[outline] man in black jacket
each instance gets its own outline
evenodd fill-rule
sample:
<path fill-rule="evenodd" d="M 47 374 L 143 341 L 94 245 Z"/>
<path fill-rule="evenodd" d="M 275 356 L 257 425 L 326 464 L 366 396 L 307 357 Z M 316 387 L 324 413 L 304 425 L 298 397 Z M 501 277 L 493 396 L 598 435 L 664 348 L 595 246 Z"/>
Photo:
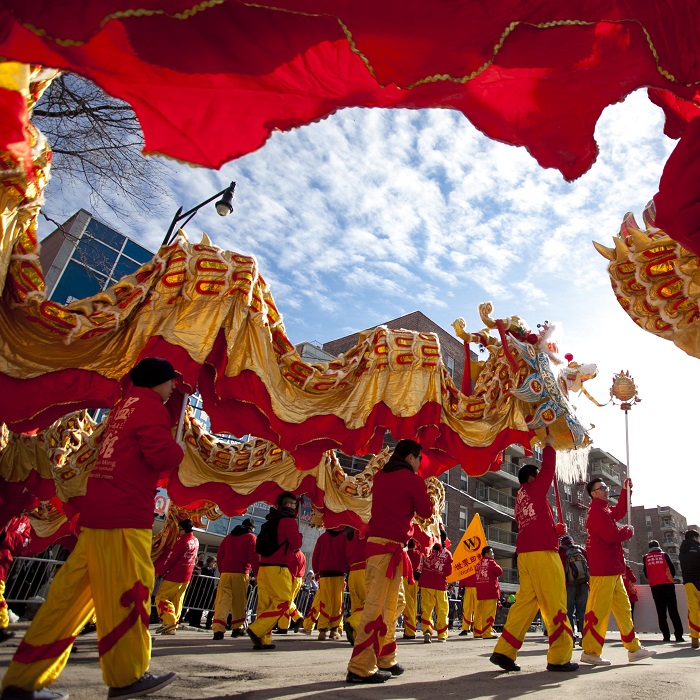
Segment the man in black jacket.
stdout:
<path fill-rule="evenodd" d="M 683 577 L 683 581 L 687 596 L 688 608 L 688 619 L 692 648 L 700 648 L 700 533 L 696 530 L 691 529 L 685 532 L 684 540 L 681 544 L 679 557 Z"/>

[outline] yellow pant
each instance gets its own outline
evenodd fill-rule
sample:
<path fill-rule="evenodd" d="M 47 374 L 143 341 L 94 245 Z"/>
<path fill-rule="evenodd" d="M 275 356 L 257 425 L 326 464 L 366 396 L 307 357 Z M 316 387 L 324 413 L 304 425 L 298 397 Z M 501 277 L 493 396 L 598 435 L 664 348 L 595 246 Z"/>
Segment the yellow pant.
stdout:
<path fill-rule="evenodd" d="M 257 579 L 258 597 L 256 619 L 248 628 L 262 640 L 263 644 L 270 644 L 272 639 L 271 632 L 282 616 L 287 612 L 291 598 L 292 600 L 293 582 L 291 573 L 288 568 L 279 566 L 260 566 Z"/>
<path fill-rule="evenodd" d="M 343 611 L 344 576 L 330 576 L 319 578 L 319 588 L 315 596 L 311 609 L 304 622 L 304 629 L 311 631 L 317 622 L 319 630 L 327 630 L 335 628 L 341 624 Z"/>
<path fill-rule="evenodd" d="M 291 621 L 295 622 L 303 617 L 296 607 L 295 600 L 302 586 L 302 577 L 293 577 L 292 590 L 292 594 L 288 610 L 285 614 L 281 616 L 278 622 L 278 628 L 282 630 L 289 629 Z"/>
<path fill-rule="evenodd" d="M 3 681 L 3 688 L 13 686 L 28 690 L 40 689 L 54 682 L 67 662 L 73 642 L 95 611 L 97 616 L 98 649 L 104 682 L 111 687 L 123 687 L 134 683 L 148 669 L 151 650 L 151 639 L 148 628 L 150 613 L 150 596 L 154 581 L 154 569 L 150 558 L 152 535 L 151 530 L 131 529 L 95 529 L 83 528 L 73 552 L 57 573 L 51 585 L 45 602 L 40 608 L 15 654 Z"/>
<path fill-rule="evenodd" d="M 635 633 L 631 612 L 631 606 L 621 576 L 590 576 L 590 589 L 584 619 L 584 626 L 582 638 L 582 647 L 584 652 L 598 656 L 601 654 L 607 630 L 610 613 L 615 617 L 624 647 L 631 652 L 637 651 L 641 645 Z"/>
<path fill-rule="evenodd" d="M 405 594 L 404 625 L 404 636 L 412 637 L 416 635 L 417 623 L 417 604 L 418 582 L 414 582 L 414 584 L 409 584 L 408 579 L 404 579 L 403 583 Z"/>
<path fill-rule="evenodd" d="M 184 596 L 190 582 L 176 582 L 163 580 L 155 597 L 156 608 L 163 625 L 170 625 L 178 622 L 182 612 Z"/>
<path fill-rule="evenodd" d="M 498 599 L 476 600 L 475 616 L 473 626 L 475 636 L 479 636 L 485 639 L 493 637 L 493 626 L 497 609 Z"/>
<path fill-rule="evenodd" d="M 347 670 L 361 676 L 368 676 L 374 674 L 378 667 L 388 668 L 396 664 L 396 652 L 395 631 L 396 613 L 402 578 L 402 562 L 397 563 L 391 578 L 387 577 L 387 569 L 392 558 L 391 554 L 368 556 L 366 568 L 366 593 L 365 604 L 360 623 L 356 629 L 354 649 Z M 388 539 L 371 537 L 367 541 L 380 544 L 391 543 Z"/>
<path fill-rule="evenodd" d="M 225 632 L 228 614 L 232 613 L 232 629 L 241 629 L 245 624 L 247 596 L 249 578 L 248 574 L 238 573 L 223 573 L 220 577 L 217 590 L 214 609 L 214 616 L 212 622 L 212 628 L 214 632 Z"/>
<path fill-rule="evenodd" d="M 696 639 L 700 638 L 700 592 L 693 583 L 686 583 L 684 586 L 687 595 L 688 613 L 688 620 L 690 637 Z"/>
<path fill-rule="evenodd" d="M 438 638 L 445 639 L 448 637 L 448 626 L 449 604 L 447 596 L 447 592 L 430 588 L 421 587 L 421 622 L 423 634 L 432 634 L 433 630 L 433 611 L 436 611 L 436 621 L 435 628 Z"/>
<path fill-rule="evenodd" d="M 503 632 L 495 647 L 493 652 L 504 654 L 514 661 L 539 607 L 549 635 L 549 646 L 547 662 L 551 664 L 564 664 L 570 661 L 573 648 L 573 634 L 567 614 L 567 605 L 564 572 L 558 552 L 552 551 L 539 551 L 518 554 L 518 568 L 520 584 L 515 603 L 511 606 Z"/>
<path fill-rule="evenodd" d="M 468 630 L 472 629 L 475 614 L 476 602 L 476 587 L 468 587 L 464 589 L 464 595 L 462 609 L 462 630 Z"/>
<path fill-rule="evenodd" d="M 360 623 L 365 604 L 366 592 L 365 578 L 366 570 L 364 569 L 350 570 L 348 578 L 348 588 L 350 596 L 351 612 L 346 621 L 355 631 Z"/>
<path fill-rule="evenodd" d="M 7 604 L 4 595 L 6 584 L 4 580 L 0 579 L 0 630 L 6 629 L 9 625 L 9 617 Z"/>

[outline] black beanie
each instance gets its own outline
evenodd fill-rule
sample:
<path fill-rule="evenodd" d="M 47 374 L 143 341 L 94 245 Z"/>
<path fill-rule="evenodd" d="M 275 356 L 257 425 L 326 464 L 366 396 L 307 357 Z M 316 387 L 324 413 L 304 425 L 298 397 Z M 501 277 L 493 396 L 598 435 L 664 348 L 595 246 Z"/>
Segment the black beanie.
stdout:
<path fill-rule="evenodd" d="M 247 518 L 242 521 L 241 525 L 242 527 L 250 532 L 254 532 L 255 524 L 252 518 Z"/>
<path fill-rule="evenodd" d="M 188 533 L 192 532 L 193 528 L 193 524 L 191 520 L 189 519 L 183 519 L 178 523 L 178 527 Z"/>
<path fill-rule="evenodd" d="M 151 388 L 157 386 L 175 378 L 175 371 L 172 365 L 166 360 L 162 358 L 148 357 L 138 362 L 130 372 L 130 378 L 134 386 L 140 387 Z"/>

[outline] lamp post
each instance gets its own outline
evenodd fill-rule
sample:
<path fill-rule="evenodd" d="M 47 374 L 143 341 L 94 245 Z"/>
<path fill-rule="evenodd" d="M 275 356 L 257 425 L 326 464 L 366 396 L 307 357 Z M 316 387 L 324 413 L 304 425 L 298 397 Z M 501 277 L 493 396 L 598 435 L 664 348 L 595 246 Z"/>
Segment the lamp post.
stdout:
<path fill-rule="evenodd" d="M 616 399 L 620 401 L 620 407 L 625 413 L 626 461 L 628 472 L 628 479 L 630 475 L 628 413 L 633 405 L 641 401 L 637 395 L 637 388 L 634 381 L 629 372 L 623 370 L 619 373 L 614 375 L 613 382 L 610 392 L 611 398 L 614 404 Z M 628 525 L 631 524 L 631 490 L 627 489 L 627 497 Z"/>
<path fill-rule="evenodd" d="M 223 217 L 233 212 L 233 199 L 236 183 L 232 181 L 229 186 L 186 212 L 182 213 L 182 207 L 179 208 L 175 215 L 163 240 L 162 246 L 169 245 L 175 237 L 173 233 L 177 223 L 184 219 L 186 220 L 182 225 L 186 225 L 194 216 L 199 209 L 213 201 L 218 197 L 222 197 L 216 203 L 215 207 L 218 214 Z"/>

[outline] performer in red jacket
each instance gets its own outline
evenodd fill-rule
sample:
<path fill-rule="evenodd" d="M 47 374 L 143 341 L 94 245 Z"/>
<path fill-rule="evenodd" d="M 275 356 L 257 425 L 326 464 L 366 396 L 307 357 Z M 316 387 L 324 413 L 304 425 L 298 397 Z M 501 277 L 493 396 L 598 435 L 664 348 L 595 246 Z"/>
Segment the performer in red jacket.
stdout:
<path fill-rule="evenodd" d="M 247 628 L 247 632 L 253 643 L 253 648 L 257 650 L 268 650 L 276 648 L 272 642 L 271 633 L 280 618 L 288 611 L 293 592 L 293 573 L 298 570 L 299 562 L 296 554 L 301 548 L 303 539 L 297 524 L 296 517 L 298 504 L 295 495 L 289 492 L 284 492 L 277 497 L 277 508 L 272 508 L 266 517 L 266 522 L 275 523 L 277 547 L 271 555 L 261 555 L 259 572 L 257 577 L 258 601 L 255 621 Z M 260 545 L 262 531 L 256 544 Z"/>
<path fill-rule="evenodd" d="M 150 597 L 154 582 L 154 571 L 151 555 L 154 496 L 160 475 L 178 466 L 183 456 L 183 449 L 172 437 L 173 420 L 164 405 L 173 391 L 174 367 L 163 358 L 145 358 L 129 372 L 133 386 L 110 412 L 97 460 L 88 478 L 86 495 L 82 498 L 80 520 L 81 530 L 74 550 L 55 576 L 45 602 L 40 608 L 17 651 L 3 680 L 3 700 L 46 700 L 65 697 L 65 693 L 44 688 L 57 678 L 67 661 L 75 638 L 95 612 L 100 662 L 110 699 L 135 697 L 162 688 L 177 678 L 175 673 L 154 676 L 147 672 L 150 660 L 151 638 L 149 633 Z"/>
<path fill-rule="evenodd" d="M 610 661 L 601 657 L 611 611 L 615 618 L 623 644 L 628 651 L 628 660 L 633 662 L 654 656 L 656 652 L 642 647 L 635 633 L 630 604 L 622 578 L 625 571 L 624 553 L 621 543 L 633 537 L 634 529 L 630 526 L 618 526 L 617 522 L 625 517 L 627 510 L 627 490 L 633 487 L 630 479 L 625 480 L 617 505 L 611 509 L 609 505 L 609 487 L 598 477 L 587 484 L 586 489 L 592 500 L 586 523 L 588 535 L 586 548 L 590 573 L 590 589 L 584 621 L 581 662 L 593 665 L 610 665 Z"/>
<path fill-rule="evenodd" d="M 312 567 L 319 577 L 319 589 L 314 599 L 312 606 L 303 623 L 305 633 L 309 635 L 318 621 L 319 640 L 325 640 L 327 635 L 332 639 L 340 639 L 341 635 L 338 628 L 342 621 L 343 609 L 344 578 L 347 565 L 347 540 L 344 527 L 329 529 L 322 533 L 316 542 L 312 556 Z"/>
<path fill-rule="evenodd" d="M 685 641 L 683 637 L 683 625 L 678 611 L 674 578 L 676 574 L 675 566 L 668 555 L 661 548 L 657 540 L 650 540 L 649 545 L 649 551 L 643 556 L 643 563 L 644 573 L 649 582 L 657 613 L 659 628 L 663 635 L 664 641 L 670 641 L 670 631 L 667 619 L 667 612 L 674 627 L 675 642 L 681 642 Z"/>
<path fill-rule="evenodd" d="M 9 621 L 8 610 L 4 595 L 8 573 L 12 564 L 14 556 L 19 556 L 30 542 L 30 523 L 26 514 L 23 512 L 12 518 L 4 529 L 0 530 L 0 644 L 14 637 L 14 632 L 8 631 Z"/>
<path fill-rule="evenodd" d="M 403 547 L 412 534 L 412 520 L 415 514 L 427 519 L 433 513 L 425 482 L 417 473 L 421 463 L 422 449 L 419 443 L 411 440 L 400 440 L 390 459 L 374 478 L 372 506 L 367 545 L 366 586 L 366 600 L 361 620 L 355 634 L 355 642 L 346 678 L 347 683 L 380 683 L 404 672 L 396 660 L 395 620 L 403 572 L 411 569 Z"/>
<path fill-rule="evenodd" d="M 489 545 L 482 549 L 482 557 L 476 567 L 475 578 L 477 599 L 474 626 L 474 638 L 488 639 L 497 637 L 492 630 L 500 597 L 500 589 L 498 578 L 503 572 L 502 568 L 496 563 L 493 550 Z"/>
<path fill-rule="evenodd" d="M 220 574 L 214 609 L 213 625 L 213 640 L 223 640 L 228 614 L 232 614 L 232 630 L 231 637 L 235 638 L 244 635 L 248 586 L 251 572 L 257 577 L 259 565 L 259 557 L 255 550 L 254 520 L 246 518 L 229 533 L 222 541 L 217 552 L 217 563 Z"/>
<path fill-rule="evenodd" d="M 156 634 L 175 635 L 177 626 L 182 610 L 184 595 L 191 580 L 197 557 L 199 542 L 193 533 L 193 525 L 190 519 L 184 519 L 178 523 L 179 536 L 171 549 L 162 553 L 155 563 L 155 574 L 164 577 L 155 598 L 155 604 L 163 625 L 156 629 Z"/>
<path fill-rule="evenodd" d="M 515 515 L 518 531 L 516 543 L 517 561 L 520 583 L 515 602 L 509 611 L 507 621 L 490 661 L 507 671 L 520 671 L 520 666 L 514 661 L 539 607 L 549 635 L 549 648 L 547 658 L 547 671 L 577 671 L 578 665 L 570 661 L 573 648 L 573 635 L 567 614 L 565 579 L 558 552 L 559 537 L 555 526 L 553 513 L 547 497 L 555 476 L 556 454 L 552 446 L 552 437 L 548 435 L 545 442 L 541 472 L 533 463 L 519 469 L 518 478 L 521 485 L 516 498 Z"/>
<path fill-rule="evenodd" d="M 405 598 L 404 617 L 404 639 L 415 639 L 417 627 L 417 597 L 420 575 L 420 566 L 422 558 L 422 547 L 412 538 L 408 541 L 407 548 L 407 555 L 410 562 L 413 576 L 413 583 L 410 583 L 410 577 L 404 575 L 403 582 Z"/>
<path fill-rule="evenodd" d="M 469 632 L 472 631 L 474 620 L 476 604 L 476 580 L 475 573 L 459 581 L 462 599 L 462 630 L 458 636 L 468 636 Z"/>
<path fill-rule="evenodd" d="M 453 559 L 449 549 L 445 548 L 446 532 L 440 529 L 441 544 L 435 544 L 429 554 L 423 557 L 422 568 L 419 583 L 421 594 L 421 621 L 424 643 L 431 643 L 433 628 L 433 610 L 436 614 L 435 630 L 438 642 L 444 642 L 448 636 L 449 601 L 447 595 L 447 583 L 446 579 L 452 572 Z"/>

